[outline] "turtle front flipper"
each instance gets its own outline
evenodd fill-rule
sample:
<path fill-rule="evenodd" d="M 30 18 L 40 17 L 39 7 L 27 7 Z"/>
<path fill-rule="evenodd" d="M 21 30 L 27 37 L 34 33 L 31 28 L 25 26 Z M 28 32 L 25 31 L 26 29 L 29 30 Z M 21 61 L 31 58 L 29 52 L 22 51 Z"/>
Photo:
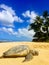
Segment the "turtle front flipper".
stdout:
<path fill-rule="evenodd" d="M 25 55 L 25 60 L 22 62 L 29 61 L 33 58 L 33 57 L 32 53 L 29 53 L 29 55 L 28 53 L 26 57 Z"/>

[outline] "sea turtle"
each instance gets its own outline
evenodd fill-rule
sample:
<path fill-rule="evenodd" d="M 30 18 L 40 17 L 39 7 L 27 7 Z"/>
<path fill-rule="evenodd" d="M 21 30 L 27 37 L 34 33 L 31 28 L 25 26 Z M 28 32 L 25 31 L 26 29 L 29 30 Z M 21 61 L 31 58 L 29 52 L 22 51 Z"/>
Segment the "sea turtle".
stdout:
<path fill-rule="evenodd" d="M 12 48 L 4 52 L 2 57 L 6 58 L 10 58 L 11 56 L 11 58 L 16 57 L 25 57 L 25 60 L 23 61 L 28 61 L 32 59 L 33 57 L 33 55 L 38 55 L 38 52 L 33 50 L 29 50 L 31 49 L 27 46 L 29 45 L 21 45 L 13 47 Z"/>

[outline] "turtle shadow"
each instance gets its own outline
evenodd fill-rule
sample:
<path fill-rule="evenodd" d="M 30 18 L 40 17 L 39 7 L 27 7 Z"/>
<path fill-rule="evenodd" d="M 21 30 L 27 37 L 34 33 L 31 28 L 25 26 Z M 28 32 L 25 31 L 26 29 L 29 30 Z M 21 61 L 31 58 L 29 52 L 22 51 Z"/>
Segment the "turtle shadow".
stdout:
<path fill-rule="evenodd" d="M 0 57 L 0 59 L 3 58 L 23 58 L 25 56 L 20 57 L 22 56 L 4 56 Z"/>

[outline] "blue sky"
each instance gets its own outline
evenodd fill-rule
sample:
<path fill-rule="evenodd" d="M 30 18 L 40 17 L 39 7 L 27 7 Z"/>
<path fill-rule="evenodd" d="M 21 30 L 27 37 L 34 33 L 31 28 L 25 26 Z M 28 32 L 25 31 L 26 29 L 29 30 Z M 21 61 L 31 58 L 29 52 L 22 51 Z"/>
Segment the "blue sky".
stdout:
<path fill-rule="evenodd" d="M 35 19 L 37 15 L 41 15 L 43 11 L 48 10 L 49 12 L 49 0 L 48 1 L 46 0 L 0 0 L 0 40 L 13 41 L 31 41 L 33 37 L 33 36 L 35 33 L 33 30 L 29 31 L 28 30 L 30 23 L 35 22 L 33 20 Z"/>

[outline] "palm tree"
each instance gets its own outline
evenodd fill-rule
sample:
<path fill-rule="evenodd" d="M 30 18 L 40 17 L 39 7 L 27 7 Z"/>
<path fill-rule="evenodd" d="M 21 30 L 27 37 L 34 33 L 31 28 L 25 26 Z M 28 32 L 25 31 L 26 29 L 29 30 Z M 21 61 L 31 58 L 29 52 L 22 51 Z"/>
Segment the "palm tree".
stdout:
<path fill-rule="evenodd" d="M 33 37 L 35 38 L 32 41 L 37 41 L 38 42 L 39 41 L 39 42 L 45 42 L 45 41 L 49 41 L 49 31 L 48 31 L 48 27 L 49 27 L 49 15 L 47 11 L 44 11 L 42 17 L 41 16 L 37 16 L 36 19 L 34 20 L 34 23 L 31 23 L 30 26 L 29 30 L 32 30 L 33 29 L 35 31 L 35 35 Z M 43 31 L 46 31 L 46 33 L 45 33 L 41 31 L 41 26 Z M 43 26 L 43 27 L 42 26 Z"/>

